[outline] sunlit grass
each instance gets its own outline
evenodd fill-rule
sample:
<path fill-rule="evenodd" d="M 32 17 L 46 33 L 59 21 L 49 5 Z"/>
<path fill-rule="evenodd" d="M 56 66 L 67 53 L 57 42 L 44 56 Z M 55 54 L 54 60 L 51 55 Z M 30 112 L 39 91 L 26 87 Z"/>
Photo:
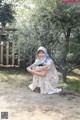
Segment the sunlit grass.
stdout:
<path fill-rule="evenodd" d="M 79 75 L 80 75 L 80 69 L 76 69 L 72 71 L 74 72 L 72 73 L 75 73 Z"/>
<path fill-rule="evenodd" d="M 75 80 L 79 81 L 80 79 L 80 77 L 76 76 L 67 76 L 67 78 L 71 80 Z"/>
<path fill-rule="evenodd" d="M 7 84 L 14 85 L 21 87 L 26 87 L 31 83 L 32 79 L 31 73 L 30 75 L 28 72 L 21 70 L 7 69 L 8 70 L 4 69 L 2 70 L 0 70 L 0 83 L 2 83 L 2 82 Z M 61 82 L 59 86 L 65 89 L 73 91 L 80 93 L 80 70 L 76 69 L 75 72 L 74 74 L 74 72 L 71 74 L 67 76 L 67 83 L 63 83 Z"/>
<path fill-rule="evenodd" d="M 77 75 L 74 74 L 70 76 L 67 76 L 68 80 L 67 85 L 67 89 L 75 91 L 80 93 L 80 70 L 76 69 L 78 70 L 75 70 L 75 72 Z"/>
<path fill-rule="evenodd" d="M 80 81 L 76 81 L 74 78 L 72 81 L 71 79 L 68 83 L 67 81 L 67 89 L 77 92 L 79 92 L 80 94 Z"/>
<path fill-rule="evenodd" d="M 19 71 L 12 69 L 10 70 L 1 70 L 0 73 L 0 82 L 3 82 L 7 84 L 10 84 L 22 87 L 23 85 L 24 87 L 28 86 L 29 83 L 31 78 L 32 78 L 31 74 L 28 73 L 23 71 Z"/>
<path fill-rule="evenodd" d="M 80 69 L 75 69 L 71 74 L 67 76 L 67 83 L 61 83 L 60 85 L 61 87 L 71 91 L 80 93 Z"/>

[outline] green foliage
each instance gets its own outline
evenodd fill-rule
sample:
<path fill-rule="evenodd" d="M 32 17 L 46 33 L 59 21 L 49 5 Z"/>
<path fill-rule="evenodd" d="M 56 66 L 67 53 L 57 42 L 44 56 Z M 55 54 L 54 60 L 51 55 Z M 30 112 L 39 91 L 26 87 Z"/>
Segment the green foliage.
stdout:
<path fill-rule="evenodd" d="M 17 39 L 18 44 L 17 49 L 21 49 L 20 50 L 21 61 L 24 61 L 24 66 L 32 63 L 35 57 L 36 49 L 39 47 L 37 46 L 43 45 L 49 49 L 47 50 L 51 50 L 50 47 L 51 44 L 52 46 L 52 52 L 50 51 L 54 57 L 56 57 L 57 64 L 60 68 L 65 76 L 68 74 L 68 73 L 72 68 L 80 63 L 80 52 L 79 54 L 80 48 L 80 5 L 76 4 L 64 4 L 56 0 L 52 1 L 52 0 L 43 0 L 44 1 L 40 0 L 21 0 L 17 3 L 19 4 L 14 3 L 16 12 L 16 14 L 15 16 L 17 21 L 16 26 L 18 28 L 18 32 L 16 38 L 18 35 L 18 41 Z"/>
<path fill-rule="evenodd" d="M 74 63 L 79 64 L 80 62 L 80 44 L 79 43 L 71 42 L 70 45 L 70 53 L 68 53 L 67 57 L 68 61 L 74 64 Z"/>
<path fill-rule="evenodd" d="M 13 16 L 15 12 L 14 11 L 12 8 L 12 5 L 4 2 L 5 1 L 1 1 L 0 8 L 0 18 L 1 26 L 4 27 L 5 27 L 7 23 L 11 23 L 15 20 L 14 16 Z"/>
<path fill-rule="evenodd" d="M 57 29 L 58 32 L 62 34 L 60 35 L 59 39 L 59 42 L 57 46 L 56 46 L 58 49 L 58 51 L 60 55 L 58 57 L 60 63 L 61 61 L 62 67 L 62 69 L 64 76 L 65 74 L 64 79 L 65 80 L 66 80 L 66 76 L 69 70 L 72 69 L 73 66 L 79 63 L 80 63 L 80 56 L 79 58 L 80 54 L 79 52 L 80 48 L 80 43 L 79 45 L 75 43 L 77 42 L 74 41 L 79 41 L 79 34 L 80 36 L 79 31 L 77 35 L 77 32 L 80 28 L 80 5 L 76 4 L 67 4 L 59 3 L 57 4 L 56 5 L 53 10 L 53 14 L 51 20 L 54 25 L 55 29 Z M 60 48 L 61 48 L 61 51 L 59 51 L 59 49 Z M 75 38 L 76 35 L 76 40 Z M 74 49 L 77 48 L 76 50 Z M 60 46 L 59 48 L 58 47 L 59 46 Z M 61 58 L 60 56 L 61 54 Z"/>

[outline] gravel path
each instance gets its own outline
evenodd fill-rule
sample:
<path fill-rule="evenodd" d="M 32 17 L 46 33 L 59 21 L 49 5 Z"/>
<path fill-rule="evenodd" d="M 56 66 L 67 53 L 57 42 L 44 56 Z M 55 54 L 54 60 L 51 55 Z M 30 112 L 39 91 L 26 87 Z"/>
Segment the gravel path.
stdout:
<path fill-rule="evenodd" d="M 8 112 L 8 120 L 80 120 L 80 96 L 70 95 L 61 95 L 57 94 L 49 95 L 42 95 L 38 93 L 32 92 L 26 87 L 24 88 L 25 87 L 20 88 L 19 86 L 14 86 L 6 84 L 1 82 L 0 85 L 0 113 L 3 112 Z M 1 117 L 0 120 L 2 120 Z"/>

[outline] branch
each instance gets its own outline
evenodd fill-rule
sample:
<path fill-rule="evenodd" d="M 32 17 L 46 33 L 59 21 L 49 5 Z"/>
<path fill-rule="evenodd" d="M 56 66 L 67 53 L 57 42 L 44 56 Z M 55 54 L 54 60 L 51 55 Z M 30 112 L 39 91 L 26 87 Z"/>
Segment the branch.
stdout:
<path fill-rule="evenodd" d="M 61 71 L 63 71 L 64 68 L 63 67 L 54 57 L 50 55 L 50 56 L 54 62 Z"/>
<path fill-rule="evenodd" d="M 68 71 L 69 74 L 72 70 L 73 70 L 80 67 L 80 65 L 76 65 L 78 66 L 75 66 Z"/>

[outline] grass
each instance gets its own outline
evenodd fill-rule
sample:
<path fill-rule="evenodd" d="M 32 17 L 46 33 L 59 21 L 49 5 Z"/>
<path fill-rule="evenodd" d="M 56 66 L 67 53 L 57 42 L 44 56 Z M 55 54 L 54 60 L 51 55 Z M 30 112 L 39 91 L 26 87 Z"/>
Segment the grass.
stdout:
<path fill-rule="evenodd" d="M 31 78 L 32 78 L 31 74 L 30 74 L 23 70 L 19 70 L 10 68 L 8 69 L 1 69 L 0 72 L 0 82 L 3 83 L 14 85 L 21 87 L 25 87 L 28 86 L 29 83 Z"/>
<path fill-rule="evenodd" d="M 73 80 L 69 80 L 71 81 L 67 82 L 67 87 L 65 87 L 69 90 L 70 90 L 80 93 L 80 81 L 75 81 L 75 79 Z"/>
<path fill-rule="evenodd" d="M 76 69 L 73 71 L 72 72 L 68 77 L 67 75 L 67 83 L 61 83 L 61 85 L 59 85 L 63 88 L 67 89 L 67 90 L 80 93 L 80 69 Z"/>
<path fill-rule="evenodd" d="M 80 77 L 75 76 L 77 77 L 71 76 L 66 77 L 68 78 L 68 82 L 66 83 L 67 85 L 66 89 L 67 88 L 69 90 L 70 90 L 80 93 Z"/>
<path fill-rule="evenodd" d="M 27 73 L 24 69 L 24 71 L 22 70 L 9 68 L 5 69 L 6 68 L 0 70 L 0 83 L 4 83 L 12 85 L 15 85 L 21 87 L 27 87 L 31 81 L 32 77 L 31 74 Z M 68 76 L 67 77 L 67 83 L 60 83 L 60 85 L 61 87 L 66 89 L 72 91 L 80 93 L 80 69 L 75 69 L 77 70 L 73 71 L 73 73 Z"/>

